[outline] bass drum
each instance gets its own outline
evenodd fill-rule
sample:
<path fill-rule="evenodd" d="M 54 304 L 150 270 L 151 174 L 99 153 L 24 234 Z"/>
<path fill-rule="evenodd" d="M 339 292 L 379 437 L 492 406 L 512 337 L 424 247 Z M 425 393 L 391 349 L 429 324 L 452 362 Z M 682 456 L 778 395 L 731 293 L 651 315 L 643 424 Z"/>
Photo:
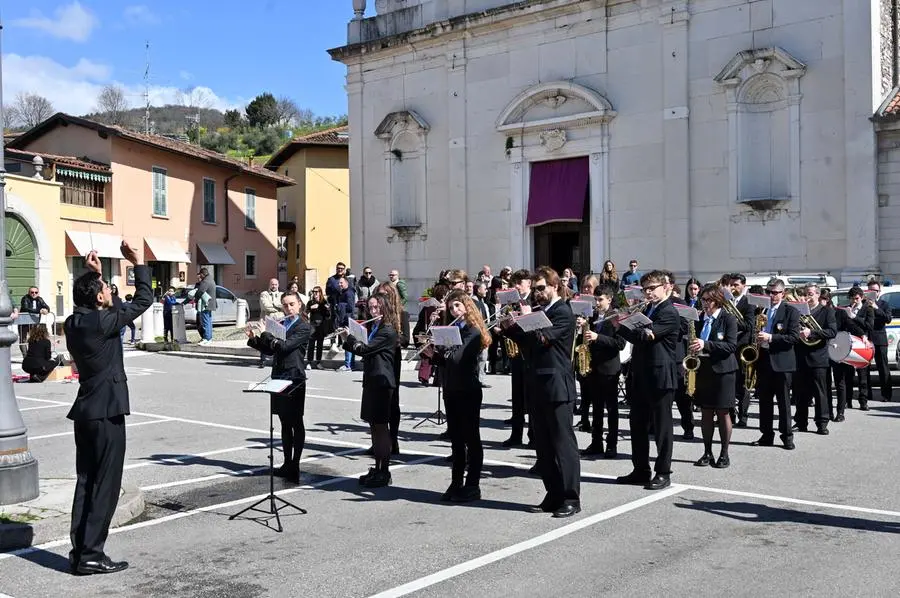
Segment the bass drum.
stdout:
<path fill-rule="evenodd" d="M 632 344 L 627 341 L 625 346 L 620 352 L 620 364 L 624 366 L 624 365 L 630 361 L 632 354 Z"/>
<path fill-rule="evenodd" d="M 839 363 L 850 365 L 858 369 L 868 367 L 874 356 L 874 346 L 867 338 L 855 336 L 847 332 L 843 331 L 838 333 L 835 338 L 828 342 L 828 351 L 830 360 Z"/>

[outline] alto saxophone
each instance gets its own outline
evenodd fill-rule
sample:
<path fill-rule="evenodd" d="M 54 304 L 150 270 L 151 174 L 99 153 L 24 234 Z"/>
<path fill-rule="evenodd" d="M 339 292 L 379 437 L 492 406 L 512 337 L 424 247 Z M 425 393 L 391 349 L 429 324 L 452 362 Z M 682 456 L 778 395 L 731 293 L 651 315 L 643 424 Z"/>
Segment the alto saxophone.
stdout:
<path fill-rule="evenodd" d="M 685 369 L 685 382 L 687 395 L 693 397 L 696 389 L 696 373 L 700 367 L 700 360 L 699 356 L 692 353 L 688 348 L 689 354 L 684 359 L 682 364 Z M 697 339 L 696 330 L 693 322 L 689 321 L 688 347 Z"/>
<path fill-rule="evenodd" d="M 507 356 L 512 359 L 518 357 L 519 353 L 519 349 L 516 343 L 509 338 L 505 338 L 505 345 Z"/>
<path fill-rule="evenodd" d="M 751 390 L 755 388 L 756 384 L 756 369 L 755 364 L 759 357 L 758 332 L 765 329 L 768 319 L 763 309 L 756 317 L 752 323 L 750 342 L 751 344 L 742 347 L 739 352 L 739 358 L 744 370 L 745 382 L 744 386 L 746 390 Z"/>
<path fill-rule="evenodd" d="M 582 336 L 582 342 L 575 350 L 575 360 L 576 370 L 579 376 L 586 377 L 590 373 L 591 367 L 591 358 L 587 334 L 590 329 L 589 322 L 584 322 L 581 332 Z"/>

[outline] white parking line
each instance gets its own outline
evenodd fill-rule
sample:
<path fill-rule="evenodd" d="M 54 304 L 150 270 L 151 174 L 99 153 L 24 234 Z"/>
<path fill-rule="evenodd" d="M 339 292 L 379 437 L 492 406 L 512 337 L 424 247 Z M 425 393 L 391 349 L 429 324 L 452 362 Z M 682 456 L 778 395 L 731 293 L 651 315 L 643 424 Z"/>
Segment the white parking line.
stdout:
<path fill-rule="evenodd" d="M 579 520 L 546 533 L 429 575 L 372 596 L 371 598 L 395 598 L 407 595 L 517 554 L 556 540 L 601 522 L 664 499 L 684 491 L 684 487 L 675 485 L 667 489 L 608 510 Z"/>
<path fill-rule="evenodd" d="M 50 405 L 44 405 L 32 407 L 20 408 L 19 409 L 20 412 L 25 412 L 37 410 L 47 409 L 54 408 L 67 407 L 70 405 L 60 405 L 52 404 Z"/>
<path fill-rule="evenodd" d="M 35 398 L 22 396 L 17 395 L 16 398 L 20 400 L 26 400 L 30 401 L 46 403 L 51 404 L 63 406 L 62 405 L 68 406 L 72 403 L 67 402 L 44 399 Z"/>
<path fill-rule="evenodd" d="M 68 432 L 57 433 L 38 436 L 29 436 L 27 440 L 31 441 L 75 435 L 73 431 L 66 431 Z M 158 420 L 153 420 L 130 423 L 126 424 L 126 428 L 166 422 L 174 420 L 166 419 L 156 419 Z"/>

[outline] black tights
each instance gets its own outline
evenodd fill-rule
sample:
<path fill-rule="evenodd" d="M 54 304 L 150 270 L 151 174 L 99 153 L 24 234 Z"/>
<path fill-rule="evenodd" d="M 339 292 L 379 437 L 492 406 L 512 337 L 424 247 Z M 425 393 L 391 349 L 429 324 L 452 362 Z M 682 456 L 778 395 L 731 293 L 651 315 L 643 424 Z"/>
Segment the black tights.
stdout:
<path fill-rule="evenodd" d="M 452 465 L 452 482 L 456 485 L 462 485 L 468 462 L 468 475 L 465 485 L 478 486 L 482 471 L 484 454 L 480 433 L 480 413 L 483 397 L 482 388 L 465 391 L 448 391 L 444 393 L 448 427 L 451 439 L 453 464 Z"/>
<path fill-rule="evenodd" d="M 732 430 L 732 421 L 730 415 L 730 409 L 714 409 L 702 408 L 701 421 L 701 426 L 705 453 L 711 455 L 714 429 L 714 417 L 717 417 L 722 456 L 727 456 L 731 438 Z"/>
<path fill-rule="evenodd" d="M 383 471 L 388 471 L 391 451 L 391 438 L 388 424 L 371 424 L 370 429 L 373 442 L 373 446 L 376 463 L 376 470 Z"/>
<path fill-rule="evenodd" d="M 305 443 L 305 438 L 306 432 L 302 412 L 298 409 L 289 409 L 279 412 L 278 416 L 281 423 L 281 430 L 284 459 L 286 464 L 290 463 L 296 466 L 299 463 Z"/>

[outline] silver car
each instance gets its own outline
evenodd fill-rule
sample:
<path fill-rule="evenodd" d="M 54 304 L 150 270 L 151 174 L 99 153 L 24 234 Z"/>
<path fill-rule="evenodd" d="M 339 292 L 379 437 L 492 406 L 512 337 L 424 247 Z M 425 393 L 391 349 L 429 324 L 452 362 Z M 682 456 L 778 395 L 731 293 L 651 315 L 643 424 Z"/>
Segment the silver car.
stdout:
<path fill-rule="evenodd" d="M 235 324 L 237 320 L 237 296 L 227 288 L 216 285 L 216 297 L 217 309 L 212 312 L 213 325 L 220 324 Z M 195 301 L 191 296 L 195 285 L 191 285 L 181 289 L 175 300 L 184 306 L 184 311 L 186 326 L 197 326 L 197 313 Z M 249 321 L 249 306 L 245 305 L 245 321 Z"/>

